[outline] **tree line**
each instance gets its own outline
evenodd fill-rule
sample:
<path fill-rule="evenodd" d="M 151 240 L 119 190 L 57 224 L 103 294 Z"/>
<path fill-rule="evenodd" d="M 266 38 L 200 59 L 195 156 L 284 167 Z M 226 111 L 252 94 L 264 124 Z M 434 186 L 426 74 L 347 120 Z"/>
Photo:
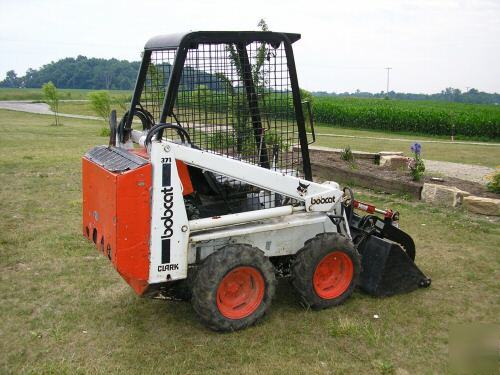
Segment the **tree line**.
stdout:
<path fill-rule="evenodd" d="M 14 70 L 8 71 L 4 80 L 0 82 L 0 87 L 15 88 L 39 88 L 47 82 L 53 82 L 55 86 L 62 89 L 125 90 L 133 90 L 140 65 L 139 61 L 130 62 L 126 60 L 95 58 L 89 58 L 80 55 L 75 58 L 68 57 L 45 65 L 38 69 L 29 68 L 24 76 L 18 76 Z M 391 91 L 387 93 L 383 92 L 377 93 L 363 92 L 357 89 L 354 93 L 345 92 L 341 93 L 318 91 L 311 93 L 315 96 L 373 98 L 384 98 L 408 100 L 426 100 L 484 104 L 500 104 L 500 94 L 483 92 L 473 88 L 463 92 L 459 89 L 448 87 L 439 93 L 429 94 L 404 93 Z M 183 75 L 182 85 L 192 90 L 201 84 L 207 85 L 210 90 L 218 91 L 224 88 L 224 82 L 219 76 L 197 71 Z M 168 75 L 171 66 L 164 67 L 158 66 L 158 68 Z M 185 69 L 194 69 L 187 66 Z M 254 76 L 254 80 L 260 78 Z M 194 81 L 192 77 L 197 77 Z"/>
<path fill-rule="evenodd" d="M 383 92 L 377 93 L 364 92 L 357 90 L 353 93 L 345 92 L 341 93 L 318 91 L 311 93 L 315 96 L 330 97 L 343 97 L 366 98 L 396 99 L 405 100 L 425 100 L 449 102 L 480 104 L 500 104 L 500 93 L 490 93 L 479 91 L 474 88 L 468 89 L 468 91 L 462 91 L 456 88 L 448 87 L 440 92 L 440 93 L 428 94 L 404 93 L 391 91 L 388 93 Z"/>
<path fill-rule="evenodd" d="M 89 58 L 80 55 L 76 58 L 66 58 L 44 65 L 39 70 L 30 68 L 24 76 L 18 76 L 14 70 L 8 71 L 4 80 L 0 82 L 0 87 L 21 88 L 39 88 L 47 82 L 52 81 L 58 88 L 69 89 L 103 89 L 130 90 L 134 87 L 140 62 L 130 62 L 126 60 L 95 58 Z"/>
<path fill-rule="evenodd" d="M 47 82 L 51 82 L 59 89 L 130 90 L 134 88 L 139 68 L 141 62 L 130 62 L 125 60 L 94 58 L 88 58 L 82 55 L 76 58 L 66 58 L 44 65 L 38 70 L 29 68 L 24 76 L 18 76 L 14 70 L 8 71 L 4 80 L 0 82 L 0 87 L 13 88 L 39 88 Z M 184 90 L 195 90 L 198 86 L 203 84 L 211 90 L 220 91 L 223 87 L 223 81 L 215 75 L 186 66 L 182 77 L 181 84 Z M 170 74 L 171 66 L 168 62 L 150 67 L 149 72 L 154 71 L 157 76 L 152 80 L 164 86 Z"/>

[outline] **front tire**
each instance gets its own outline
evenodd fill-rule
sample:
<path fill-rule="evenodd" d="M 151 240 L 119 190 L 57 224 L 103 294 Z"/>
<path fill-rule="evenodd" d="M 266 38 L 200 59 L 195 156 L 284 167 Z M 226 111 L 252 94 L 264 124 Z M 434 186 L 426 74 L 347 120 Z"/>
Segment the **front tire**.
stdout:
<path fill-rule="evenodd" d="M 358 282 L 361 269 L 360 257 L 352 242 L 337 233 L 321 233 L 306 242 L 304 246 L 298 253 L 292 265 L 292 283 L 304 304 L 314 309 L 322 309 L 341 304 L 351 296 Z"/>
<path fill-rule="evenodd" d="M 191 301 L 194 309 L 205 325 L 216 331 L 234 331 L 248 327 L 258 321 L 268 310 L 275 292 L 276 282 L 273 266 L 267 257 L 258 249 L 249 245 L 238 244 L 227 246 L 208 256 L 200 266 L 193 284 Z"/>

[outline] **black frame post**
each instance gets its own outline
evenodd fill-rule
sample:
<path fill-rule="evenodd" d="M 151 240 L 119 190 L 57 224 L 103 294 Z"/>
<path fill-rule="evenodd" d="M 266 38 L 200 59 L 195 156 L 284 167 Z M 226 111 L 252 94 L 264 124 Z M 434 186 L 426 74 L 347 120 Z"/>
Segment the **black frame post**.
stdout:
<path fill-rule="evenodd" d="M 312 174 L 310 162 L 309 150 L 304 116 L 302 108 L 302 104 L 298 82 L 298 80 L 293 52 L 290 41 L 285 37 L 284 44 L 287 60 L 287 62 L 292 90 L 293 99 L 296 115 L 297 126 L 299 135 L 299 140 L 301 148 L 302 159 L 304 172 L 304 176 L 306 180 L 312 181 Z"/>
<path fill-rule="evenodd" d="M 253 79 L 247 51 L 245 43 L 237 43 L 236 47 L 240 64 L 243 83 L 244 84 L 251 116 L 254 135 L 257 147 L 260 147 L 260 156 L 259 165 L 270 170 L 269 156 L 268 158 L 267 147 L 264 137 L 264 132 L 258 104 L 258 98 Z"/>
<path fill-rule="evenodd" d="M 125 127 L 127 130 L 131 126 L 135 108 L 139 101 L 143 89 L 148 68 L 151 60 L 151 56 L 152 52 L 151 50 L 145 50 L 136 82 L 133 95 L 131 102 L 129 111 L 129 115 L 126 120 Z"/>

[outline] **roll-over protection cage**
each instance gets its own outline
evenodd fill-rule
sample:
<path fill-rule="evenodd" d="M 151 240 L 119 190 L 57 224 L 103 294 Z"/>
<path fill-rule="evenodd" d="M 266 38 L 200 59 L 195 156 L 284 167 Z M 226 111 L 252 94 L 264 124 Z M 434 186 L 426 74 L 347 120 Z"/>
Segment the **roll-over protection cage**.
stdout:
<path fill-rule="evenodd" d="M 159 123 L 171 123 L 181 126 L 188 131 L 193 146 L 312 181 L 305 121 L 297 77 L 294 57 L 291 44 L 300 39 L 300 34 L 269 32 L 220 32 L 212 31 L 157 36 L 151 39 L 145 45 L 142 61 L 130 107 L 118 127 L 119 140 L 123 143 L 129 139 L 134 117 L 139 117 L 145 130 Z M 176 133 L 167 133 L 168 138 L 176 138 Z"/>

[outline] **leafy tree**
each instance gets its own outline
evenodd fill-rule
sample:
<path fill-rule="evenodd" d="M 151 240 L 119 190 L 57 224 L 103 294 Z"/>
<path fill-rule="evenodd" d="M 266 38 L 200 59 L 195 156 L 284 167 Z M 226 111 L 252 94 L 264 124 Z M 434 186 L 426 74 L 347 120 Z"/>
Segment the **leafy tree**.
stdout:
<path fill-rule="evenodd" d="M 55 118 L 55 124 L 56 126 L 60 125 L 59 118 L 59 112 L 58 108 L 59 102 L 59 94 L 55 85 L 50 81 L 42 85 L 42 90 L 45 100 L 54 114 Z"/>
<path fill-rule="evenodd" d="M 267 47 L 266 43 L 261 43 L 257 49 L 256 57 L 255 62 L 252 67 L 252 71 L 253 81 L 257 91 L 262 93 L 266 83 L 264 73 L 262 70 L 262 68 L 270 52 Z M 269 31 L 269 28 L 267 24 L 264 19 L 260 19 L 258 26 L 262 31 Z"/>
<path fill-rule="evenodd" d="M 236 120 L 235 129 L 237 140 L 237 150 L 240 154 L 244 149 L 252 148 L 252 145 L 243 145 L 244 141 L 248 142 L 253 137 L 249 136 L 253 133 L 252 123 L 249 120 L 250 115 L 247 100 L 246 93 L 239 90 L 234 90 L 231 81 L 221 73 L 217 73 L 217 77 L 227 88 L 227 92 L 231 97 L 229 100 L 232 106 L 232 112 Z M 260 43 L 256 51 L 253 61 L 250 62 L 252 78 L 255 89 L 260 98 L 260 102 L 264 101 L 264 96 L 265 92 L 264 88 L 266 83 L 265 79 L 265 75 L 262 68 L 270 52 L 269 51 L 266 43 Z M 240 81 L 244 82 L 244 71 L 238 54 L 236 45 L 228 45 L 226 49 Z M 264 19 L 260 19 L 257 25 L 262 31 L 269 31 L 269 28 Z"/>
<path fill-rule="evenodd" d="M 312 111 L 313 97 L 312 93 L 308 91 L 303 89 L 299 89 L 300 93 L 301 101 L 304 102 L 309 102 L 311 107 L 311 111 Z M 305 109 L 304 110 L 304 117 L 306 129 L 308 131 L 312 131 L 311 127 L 311 123 L 312 119 L 310 117 L 309 113 L 310 112 Z"/>
<path fill-rule="evenodd" d="M 312 103 L 313 99 L 313 94 L 310 92 L 304 89 L 300 89 L 300 94 L 302 102 L 303 101 L 308 101 Z"/>
<path fill-rule="evenodd" d="M 19 87 L 20 83 L 21 80 L 17 77 L 17 75 L 14 70 L 10 70 L 6 73 L 6 77 L 4 81 L 3 80 L 4 85 L 2 86 L 6 87 L 13 88 Z"/>
<path fill-rule="evenodd" d="M 101 117 L 106 124 L 108 121 L 111 110 L 111 105 L 112 101 L 110 96 L 107 91 L 98 91 L 96 92 L 92 92 L 88 94 L 92 110 L 100 117 Z"/>

